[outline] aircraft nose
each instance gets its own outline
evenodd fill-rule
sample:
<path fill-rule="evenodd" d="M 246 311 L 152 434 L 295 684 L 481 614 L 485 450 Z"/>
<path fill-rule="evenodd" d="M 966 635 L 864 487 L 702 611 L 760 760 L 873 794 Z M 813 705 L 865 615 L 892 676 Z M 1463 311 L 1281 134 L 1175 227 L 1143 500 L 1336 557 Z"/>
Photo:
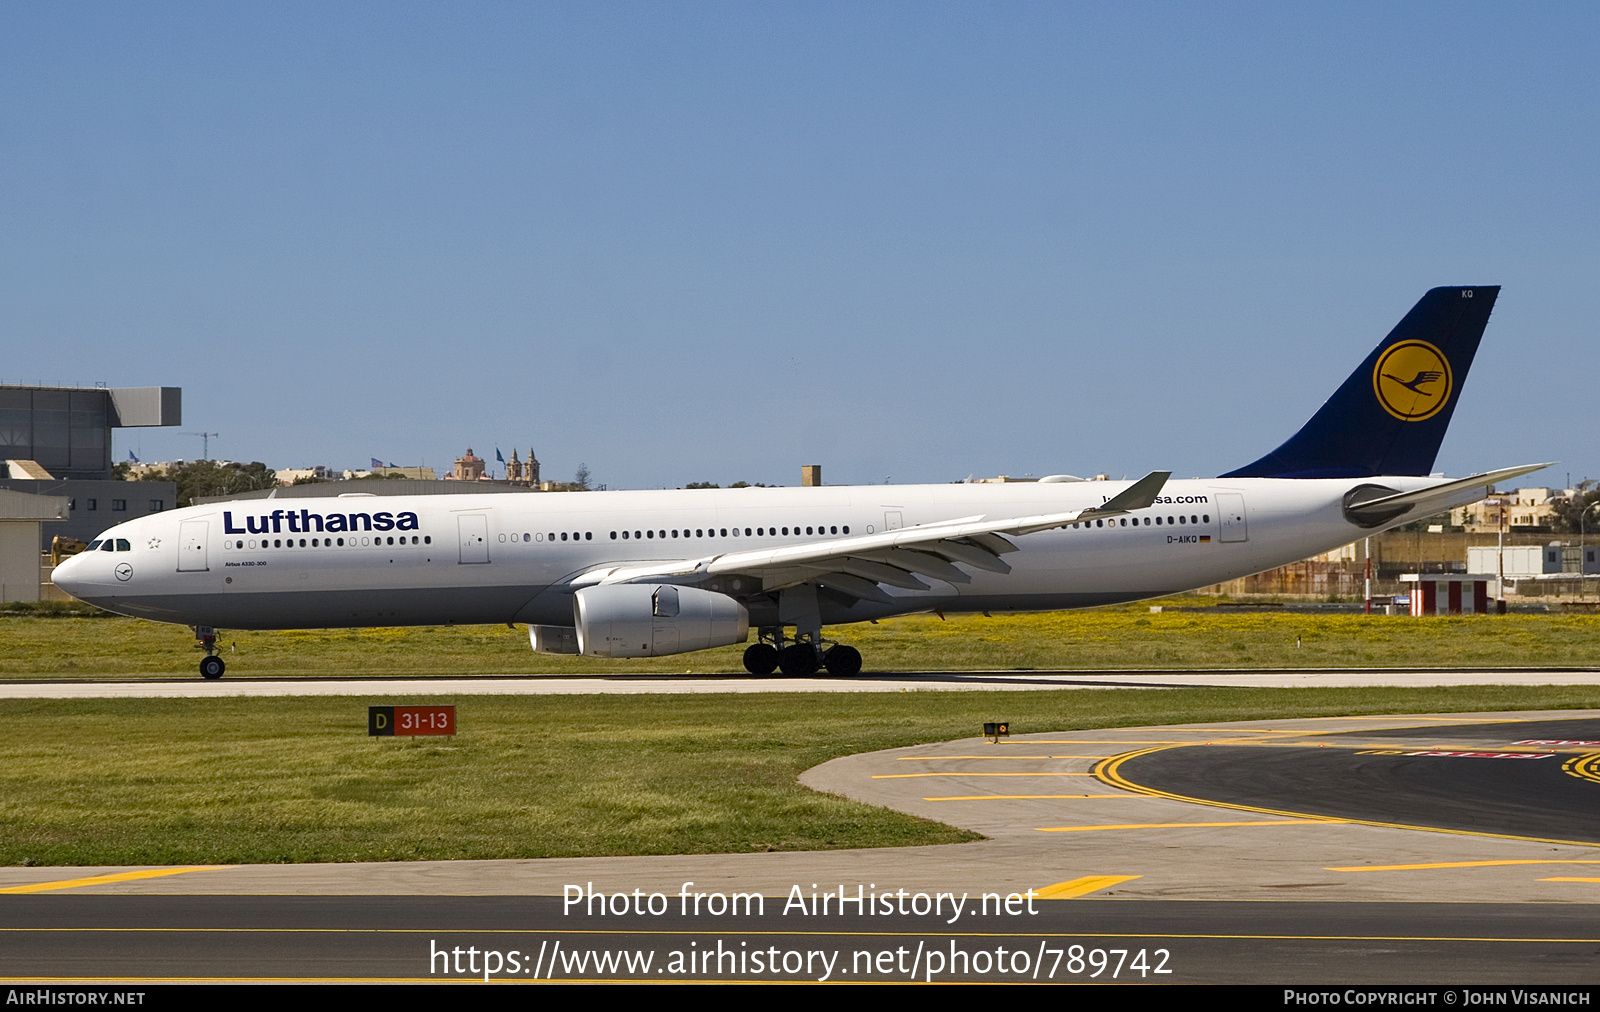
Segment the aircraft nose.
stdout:
<path fill-rule="evenodd" d="M 86 568 L 93 560 L 85 560 L 86 553 L 64 559 L 52 572 L 52 582 L 55 586 L 76 598 L 82 600 L 90 584 Z"/>

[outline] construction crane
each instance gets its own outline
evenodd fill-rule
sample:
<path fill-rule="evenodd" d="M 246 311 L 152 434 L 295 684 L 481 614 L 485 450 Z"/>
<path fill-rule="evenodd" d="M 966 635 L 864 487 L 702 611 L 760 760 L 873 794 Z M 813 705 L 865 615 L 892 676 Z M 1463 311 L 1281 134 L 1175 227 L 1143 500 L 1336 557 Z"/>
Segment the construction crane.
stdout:
<path fill-rule="evenodd" d="M 219 433 L 209 432 L 202 432 L 200 433 L 182 433 L 186 435 L 197 436 L 202 437 L 203 441 L 202 460 L 209 460 L 209 438 L 214 438 L 219 437 Z"/>

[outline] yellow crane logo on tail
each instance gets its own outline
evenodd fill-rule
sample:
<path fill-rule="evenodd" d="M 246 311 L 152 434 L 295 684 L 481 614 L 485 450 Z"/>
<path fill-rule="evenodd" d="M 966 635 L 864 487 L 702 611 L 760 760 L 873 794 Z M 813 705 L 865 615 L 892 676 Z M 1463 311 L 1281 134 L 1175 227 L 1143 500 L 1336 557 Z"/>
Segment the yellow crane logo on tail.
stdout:
<path fill-rule="evenodd" d="M 1380 357 L 1373 372 L 1373 386 L 1378 401 L 1389 414 L 1403 421 L 1416 422 L 1433 417 L 1448 403 L 1453 387 L 1453 378 L 1449 362 L 1438 348 L 1426 341 L 1406 340 L 1391 346 Z"/>

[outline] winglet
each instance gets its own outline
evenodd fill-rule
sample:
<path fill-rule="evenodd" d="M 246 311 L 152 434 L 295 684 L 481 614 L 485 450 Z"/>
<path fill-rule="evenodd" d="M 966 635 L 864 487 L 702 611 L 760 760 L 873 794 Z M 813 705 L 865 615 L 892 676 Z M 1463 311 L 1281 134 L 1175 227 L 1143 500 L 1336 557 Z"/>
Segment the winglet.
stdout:
<path fill-rule="evenodd" d="M 1144 509 L 1154 504 L 1160 492 L 1171 475 L 1171 471 L 1152 471 L 1129 487 L 1100 506 L 1085 512 L 1092 515 L 1113 512 L 1128 512 Z"/>

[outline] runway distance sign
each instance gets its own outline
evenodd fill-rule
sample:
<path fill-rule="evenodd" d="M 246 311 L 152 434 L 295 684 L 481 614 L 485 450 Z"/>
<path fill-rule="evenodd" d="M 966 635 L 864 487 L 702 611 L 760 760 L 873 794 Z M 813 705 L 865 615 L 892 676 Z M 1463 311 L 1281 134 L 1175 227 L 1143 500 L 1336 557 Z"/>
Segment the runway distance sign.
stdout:
<path fill-rule="evenodd" d="M 368 706 L 368 736 L 380 736 L 454 735 L 456 731 L 455 705 L 435 705 L 431 706 Z"/>

